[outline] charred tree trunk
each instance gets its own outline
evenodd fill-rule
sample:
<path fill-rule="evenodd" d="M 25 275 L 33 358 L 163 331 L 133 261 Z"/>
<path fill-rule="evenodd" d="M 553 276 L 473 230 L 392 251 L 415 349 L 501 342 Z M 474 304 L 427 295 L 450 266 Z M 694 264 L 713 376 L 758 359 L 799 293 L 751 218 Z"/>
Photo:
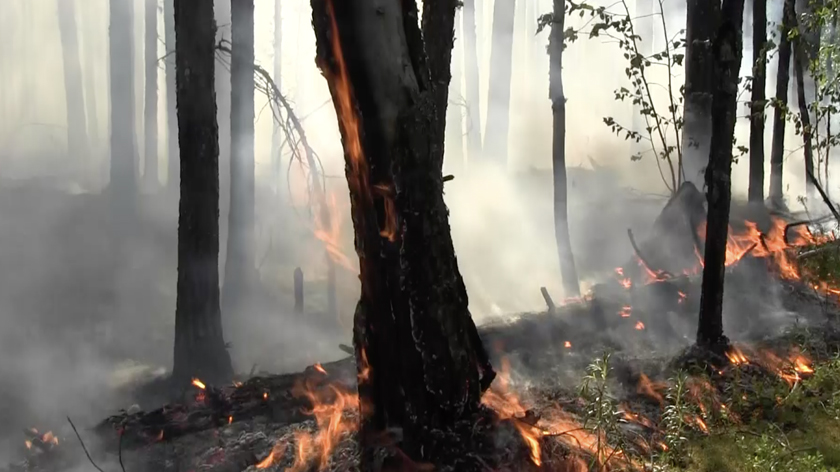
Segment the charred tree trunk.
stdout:
<path fill-rule="evenodd" d="M 254 144 L 254 0 L 231 0 L 231 100 L 230 199 L 228 222 L 228 231 L 223 300 L 227 314 L 241 311 L 246 291 L 255 277 L 255 255 L 253 250 L 255 242 L 255 169 Z"/>
<path fill-rule="evenodd" d="M 132 212 L 137 183 L 136 179 L 138 155 L 135 131 L 134 67 L 133 26 L 133 8 L 131 0 L 110 0 L 110 23 L 109 34 L 110 56 L 110 81 L 111 149 L 110 188 L 113 202 L 122 214 L 124 209 Z"/>
<path fill-rule="evenodd" d="M 230 188 L 230 180 L 231 122 L 231 79 L 230 66 L 228 60 L 222 61 L 217 59 L 215 83 L 217 110 L 217 122 L 219 129 L 220 195 L 229 196 Z M 216 34 L 216 43 L 219 44 L 222 40 L 230 42 L 232 38 L 231 25 L 231 0 L 214 0 L 214 12 L 217 29 Z M 220 206 L 220 214 L 224 221 L 229 215 L 229 197 L 222 199 Z M 223 241 L 228 237 L 226 224 L 221 228 Z"/>
<path fill-rule="evenodd" d="M 181 173 L 178 237 L 178 269 L 173 379 L 185 385 L 193 375 L 208 383 L 217 384 L 228 381 L 232 376 L 231 360 L 223 338 L 219 300 L 218 254 L 219 250 L 219 206 L 218 137 L 214 85 L 215 27 L 212 2 L 201 0 L 175 0 L 177 113 L 179 133 Z"/>
<path fill-rule="evenodd" d="M 808 61 L 807 52 L 801 36 L 796 39 L 796 46 L 793 58 L 800 120 L 802 131 L 806 175 L 805 176 L 805 182 L 806 196 L 810 198 L 814 195 L 814 187 L 812 182 L 808 175 L 815 176 L 814 169 L 814 165 L 812 141 L 812 129 L 805 89 L 805 69 Z M 795 14 L 792 28 L 797 28 L 797 22 Z"/>
<path fill-rule="evenodd" d="M 683 139 L 683 162 L 686 179 L 698 185 L 710 155 L 709 143 L 711 138 L 711 110 L 715 83 L 712 48 L 712 41 L 719 22 L 720 11 L 719 2 L 707 0 L 688 0 L 687 6 L 685 95 Z"/>
<path fill-rule="evenodd" d="M 480 395 L 494 375 L 467 307 L 467 293 L 457 265 L 443 195 L 442 163 L 443 129 L 438 123 L 444 121 L 449 72 L 445 70 L 453 42 L 452 29 L 456 0 L 429 0 L 424 3 L 424 37 L 432 40 L 423 48 L 415 1 L 385 2 L 378 0 L 312 0 L 318 64 L 327 80 L 339 122 L 344 149 L 362 288 L 354 319 L 354 336 L 361 410 L 362 470 L 372 470 L 376 443 L 386 429 L 399 428 L 403 435 L 397 446 L 414 461 L 427 462 L 441 455 L 445 442 L 438 433 L 456 426 L 479 410 Z M 460 464 L 458 470 L 478 469 L 478 464 Z M 371 28 L 384 21 L 397 29 Z"/>
<path fill-rule="evenodd" d="M 552 153 L 554 198 L 554 217 L 555 235 L 563 283 L 566 297 L 575 297 L 580 295 L 579 284 L 570 239 L 568 220 L 567 181 L 565 156 L 566 114 L 565 105 L 566 99 L 564 93 L 562 77 L 562 59 L 564 44 L 565 0 L 554 0 L 554 21 L 551 26 L 549 38 L 549 58 L 550 62 L 549 75 L 550 86 L 549 94 L 552 105 L 553 123 L 553 149 Z"/>
<path fill-rule="evenodd" d="M 279 90 L 281 90 L 282 70 L 282 0 L 275 0 L 274 4 L 275 8 L 274 13 L 274 38 L 273 51 L 274 49 L 273 79 Z M 271 161 L 274 185 L 278 185 L 281 181 L 282 169 L 282 160 L 281 151 L 283 136 L 278 123 L 273 123 Z M 277 194 L 282 195 L 282 191 Z"/>
<path fill-rule="evenodd" d="M 175 195 L 178 189 L 180 176 L 179 167 L 178 124 L 176 110 L 176 63 L 175 56 L 176 38 L 174 20 L 174 0 L 164 0 L 164 17 L 165 43 L 167 54 L 165 62 L 166 92 L 166 114 L 167 136 L 167 189 L 171 195 Z"/>
<path fill-rule="evenodd" d="M 515 0 L 494 0 L 493 17 L 487 109 L 483 148 L 487 151 L 487 156 L 495 163 L 504 167 L 507 163 L 511 86 L 513 37 L 515 21 Z"/>
<path fill-rule="evenodd" d="M 158 133 L 157 110 L 158 95 L 157 76 L 157 64 L 158 56 L 157 52 L 158 36 L 157 26 L 158 6 L 158 0 L 146 0 L 145 9 L 145 75 L 144 148 L 145 159 L 144 164 L 144 181 L 147 188 L 156 189 L 158 185 Z"/>
<path fill-rule="evenodd" d="M 74 159 L 85 160 L 88 147 L 87 142 L 84 94 L 83 90 L 82 71 L 79 50 L 78 30 L 76 24 L 76 13 L 75 0 L 58 0 L 58 18 L 63 54 L 64 85 L 65 89 L 66 105 L 68 154 Z"/>
<path fill-rule="evenodd" d="M 712 130 L 709 161 L 706 171 L 706 180 L 708 208 L 704 263 L 697 342 L 701 346 L 717 349 L 727 345 L 728 341 L 723 332 L 722 313 L 726 248 L 728 233 L 731 191 L 732 143 L 737 116 L 736 111 L 739 72 L 742 56 L 742 29 L 744 0 L 724 0 L 721 13 L 721 22 L 713 44 L 714 71 L 716 80 L 712 104 Z"/>
<path fill-rule="evenodd" d="M 772 141 L 771 146 L 771 158 L 770 197 L 774 206 L 783 206 L 783 158 L 785 134 L 785 129 L 789 87 L 792 46 L 788 36 L 794 17 L 794 0 L 785 0 L 783 10 L 782 29 L 778 55 L 779 59 L 777 72 Z"/>
<path fill-rule="evenodd" d="M 464 85 L 466 91 L 465 96 L 467 109 L 466 122 L 467 157 L 469 166 L 473 158 L 477 160 L 481 151 L 481 132 L 480 107 L 478 45 L 476 30 L 476 0 L 463 0 L 463 28 L 464 48 L 463 52 L 465 81 Z"/>
<path fill-rule="evenodd" d="M 766 96 L 765 98 L 767 53 L 766 48 L 767 41 L 766 24 L 766 8 L 767 0 L 753 0 L 753 38 L 753 77 L 751 95 L 750 135 L 749 187 L 748 194 L 749 201 L 764 202 L 764 166 L 765 162 L 764 141 Z"/>

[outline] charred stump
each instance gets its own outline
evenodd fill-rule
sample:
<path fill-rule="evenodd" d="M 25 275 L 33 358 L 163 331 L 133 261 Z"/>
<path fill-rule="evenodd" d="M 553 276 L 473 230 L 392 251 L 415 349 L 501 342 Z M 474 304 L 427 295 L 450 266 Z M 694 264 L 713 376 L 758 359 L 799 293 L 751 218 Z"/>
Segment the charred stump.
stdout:
<path fill-rule="evenodd" d="M 729 343 L 723 333 L 722 314 L 725 264 L 731 193 L 732 141 L 736 119 L 736 101 L 738 89 L 738 77 L 742 56 L 742 25 L 744 0 L 725 0 L 722 6 L 721 24 L 713 46 L 715 73 L 717 81 L 712 103 L 712 131 L 709 164 L 706 171 L 707 200 L 708 206 L 704 260 L 697 341 L 698 345 L 716 349 Z"/>
<path fill-rule="evenodd" d="M 354 319 L 354 343 L 361 410 L 360 440 L 362 446 L 361 469 L 371 470 L 385 430 L 402 432 L 394 445 L 415 462 L 428 462 L 448 455 L 464 462 L 463 445 L 445 432 L 469 422 L 480 409 L 480 396 L 495 376 L 467 307 L 466 289 L 458 269 L 442 192 L 441 154 L 445 113 L 437 104 L 441 96 L 434 89 L 449 85 L 431 80 L 429 63 L 440 63 L 440 58 L 428 61 L 418 25 L 417 8 L 414 1 L 386 2 L 375 0 L 312 0 L 317 62 L 328 83 L 338 119 L 344 150 L 362 289 Z M 443 2 L 448 7 L 435 14 L 424 15 L 424 28 L 445 34 L 448 44 L 427 49 L 432 54 L 451 50 L 453 29 L 433 28 L 428 24 L 455 13 L 455 2 Z M 458 470 L 479 469 L 477 464 L 459 463 Z M 428 1 L 423 8 L 441 8 L 440 2 Z M 448 74 L 436 73 L 437 77 L 448 82 Z"/>

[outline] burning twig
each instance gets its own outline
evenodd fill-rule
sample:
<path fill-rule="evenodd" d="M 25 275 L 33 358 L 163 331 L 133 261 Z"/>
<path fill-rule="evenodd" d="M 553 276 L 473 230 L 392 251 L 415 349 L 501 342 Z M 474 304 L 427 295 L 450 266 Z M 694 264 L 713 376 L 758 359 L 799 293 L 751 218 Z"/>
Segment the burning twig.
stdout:
<path fill-rule="evenodd" d="M 808 178 L 818 191 L 823 200 L 839 223 L 840 223 L 840 214 L 833 204 L 830 199 L 821 186 L 810 170 L 806 168 L 806 174 Z"/>
<path fill-rule="evenodd" d="M 672 274 L 664 270 L 655 269 L 649 264 L 648 260 L 642 254 L 635 240 L 631 229 L 629 227 L 627 230 L 628 237 L 635 254 L 640 261 L 652 272 L 658 276 L 665 278 L 671 278 Z"/>
<path fill-rule="evenodd" d="M 88 459 L 94 467 L 96 469 L 100 472 L 104 472 L 104 470 L 102 469 L 95 463 L 87 449 L 76 427 L 68 415 L 67 419 L 73 430 L 80 443 L 80 444 Z"/>
<path fill-rule="evenodd" d="M 541 287 L 540 290 L 548 308 L 548 312 L 551 314 L 555 313 L 556 307 L 555 303 L 554 303 L 552 298 L 545 287 Z"/>

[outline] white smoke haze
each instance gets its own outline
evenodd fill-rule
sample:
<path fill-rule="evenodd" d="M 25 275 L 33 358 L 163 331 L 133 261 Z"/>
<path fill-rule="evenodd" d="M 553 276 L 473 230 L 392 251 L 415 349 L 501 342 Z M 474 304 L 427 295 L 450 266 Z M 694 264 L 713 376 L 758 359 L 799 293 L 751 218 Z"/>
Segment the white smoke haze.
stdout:
<path fill-rule="evenodd" d="M 88 119 L 95 110 L 99 125 L 87 127 L 91 150 L 85 156 L 67 156 L 65 96 L 56 4 L 54 0 L 5 0 L 0 25 L 7 45 L 0 49 L 0 62 L 6 66 L 0 76 L 0 464 L 17 457 L 23 442 L 20 428 L 63 429 L 66 414 L 87 427 L 129 403 L 122 387 L 171 367 L 175 299 L 177 203 L 145 192 L 142 198 L 143 226 L 135 232 L 127 260 L 113 261 L 106 231 L 106 198 L 98 195 L 107 183 L 109 169 L 108 0 L 76 1 L 81 61 L 87 97 Z M 256 254 L 265 293 L 247 314 L 222 313 L 237 372 L 248 373 L 253 367 L 272 372 L 296 370 L 312 363 L 344 357 L 337 343 L 350 344 L 351 321 L 359 291 L 342 147 L 327 84 L 314 64 L 315 44 L 308 1 L 284 2 L 281 91 L 289 98 L 323 164 L 333 216 L 340 218 L 328 229 L 318 228 L 310 214 L 304 173 L 296 163 L 278 178 L 272 172 L 271 139 L 274 124 L 264 96 L 256 95 L 256 146 L 258 197 Z M 547 30 L 536 34 L 536 16 L 551 11 L 549 0 L 535 0 L 527 9 L 518 9 L 514 32 L 508 161 L 505 171 L 481 168 L 482 156 L 466 156 L 466 143 L 448 142 L 444 173 L 455 173 L 445 190 L 458 262 L 468 290 L 471 311 L 478 322 L 546 308 L 539 287 L 546 286 L 556 301 L 564 299 L 553 230 L 551 164 L 551 106 L 548 96 Z M 631 163 L 636 147 L 611 133 L 601 120 L 609 115 L 628 127 L 634 119 L 630 104 L 614 100 L 613 90 L 629 84 L 624 74 L 626 62 L 609 38 L 581 39 L 565 51 L 563 77 L 567 99 L 567 156 L 571 237 L 583 291 L 601 280 L 633 254 L 625 230 L 644 236 L 668 197 L 652 155 Z M 481 121 L 468 126 L 485 128 L 493 2 L 478 0 Z M 256 62 L 273 71 L 274 0 L 255 0 Z M 143 170 L 143 0 L 132 0 L 135 5 L 135 102 L 137 142 Z M 324 320 L 327 264 L 324 245 L 312 234 L 320 229 L 350 262 L 337 264 L 338 320 Z M 799 138 L 788 124 L 784 182 L 791 207 L 804 192 L 804 167 Z M 158 77 L 159 183 L 167 183 L 166 86 L 162 63 Z M 301 266 L 306 278 L 306 312 L 293 314 L 292 271 Z M 684 26 L 684 3 L 666 2 L 667 30 L 673 38 Z M 733 168 L 733 192 L 738 199 L 746 196 L 749 166 L 745 156 Z M 667 105 L 665 69 L 653 67 L 650 75 L 660 113 Z M 228 194 L 222 186 L 220 264 L 224 265 Z M 462 106 L 466 87 L 462 74 L 454 79 L 449 106 Z M 747 109 L 739 104 L 738 144 L 748 144 Z M 657 18 L 651 23 L 653 51 L 664 47 L 662 28 Z M 751 45 L 746 34 L 742 76 L 751 74 Z M 771 56 L 767 81 L 768 97 L 775 91 L 775 56 Z M 769 182 L 769 151 L 772 123 L 767 121 L 765 182 Z M 456 27 L 456 58 L 464 59 L 462 27 Z M 782 8 L 773 0 L 768 7 L 769 21 L 779 21 Z M 165 56 L 160 9 L 158 56 Z M 225 149 L 220 164 L 223 183 L 229 171 Z M 674 92 L 684 81 L 682 70 L 674 70 Z M 573 17 L 566 26 L 581 26 L 586 19 Z M 833 177 L 827 186 L 834 190 L 839 183 Z M 230 39 L 228 24 L 219 28 Z"/>

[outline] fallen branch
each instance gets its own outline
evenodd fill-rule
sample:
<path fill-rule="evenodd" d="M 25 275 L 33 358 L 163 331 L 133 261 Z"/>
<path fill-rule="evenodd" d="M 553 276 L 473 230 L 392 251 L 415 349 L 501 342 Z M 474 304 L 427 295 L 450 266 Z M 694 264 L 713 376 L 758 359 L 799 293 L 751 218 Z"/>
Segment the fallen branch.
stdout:
<path fill-rule="evenodd" d="M 541 287 L 540 290 L 548 308 L 548 312 L 553 314 L 556 310 L 556 306 L 552 298 L 548 292 L 546 287 Z"/>
<path fill-rule="evenodd" d="M 673 276 L 667 271 L 658 269 L 654 269 L 649 263 L 647 259 L 643 256 L 635 240 L 631 229 L 627 228 L 627 233 L 632 247 L 637 258 L 644 264 L 647 269 L 656 274 L 658 278 L 662 277 L 664 279 L 670 278 Z"/>
<path fill-rule="evenodd" d="M 100 472 L 104 472 L 94 461 L 91 456 L 86 447 L 76 427 L 68 415 L 67 419 L 80 443 L 80 444 L 88 459 L 94 467 L 96 469 Z"/>
<path fill-rule="evenodd" d="M 806 168 L 806 174 L 808 178 L 818 191 L 820 195 L 825 203 L 827 205 L 837 221 L 840 223 L 840 214 L 833 204 L 830 199 L 821 186 L 810 170 Z"/>

